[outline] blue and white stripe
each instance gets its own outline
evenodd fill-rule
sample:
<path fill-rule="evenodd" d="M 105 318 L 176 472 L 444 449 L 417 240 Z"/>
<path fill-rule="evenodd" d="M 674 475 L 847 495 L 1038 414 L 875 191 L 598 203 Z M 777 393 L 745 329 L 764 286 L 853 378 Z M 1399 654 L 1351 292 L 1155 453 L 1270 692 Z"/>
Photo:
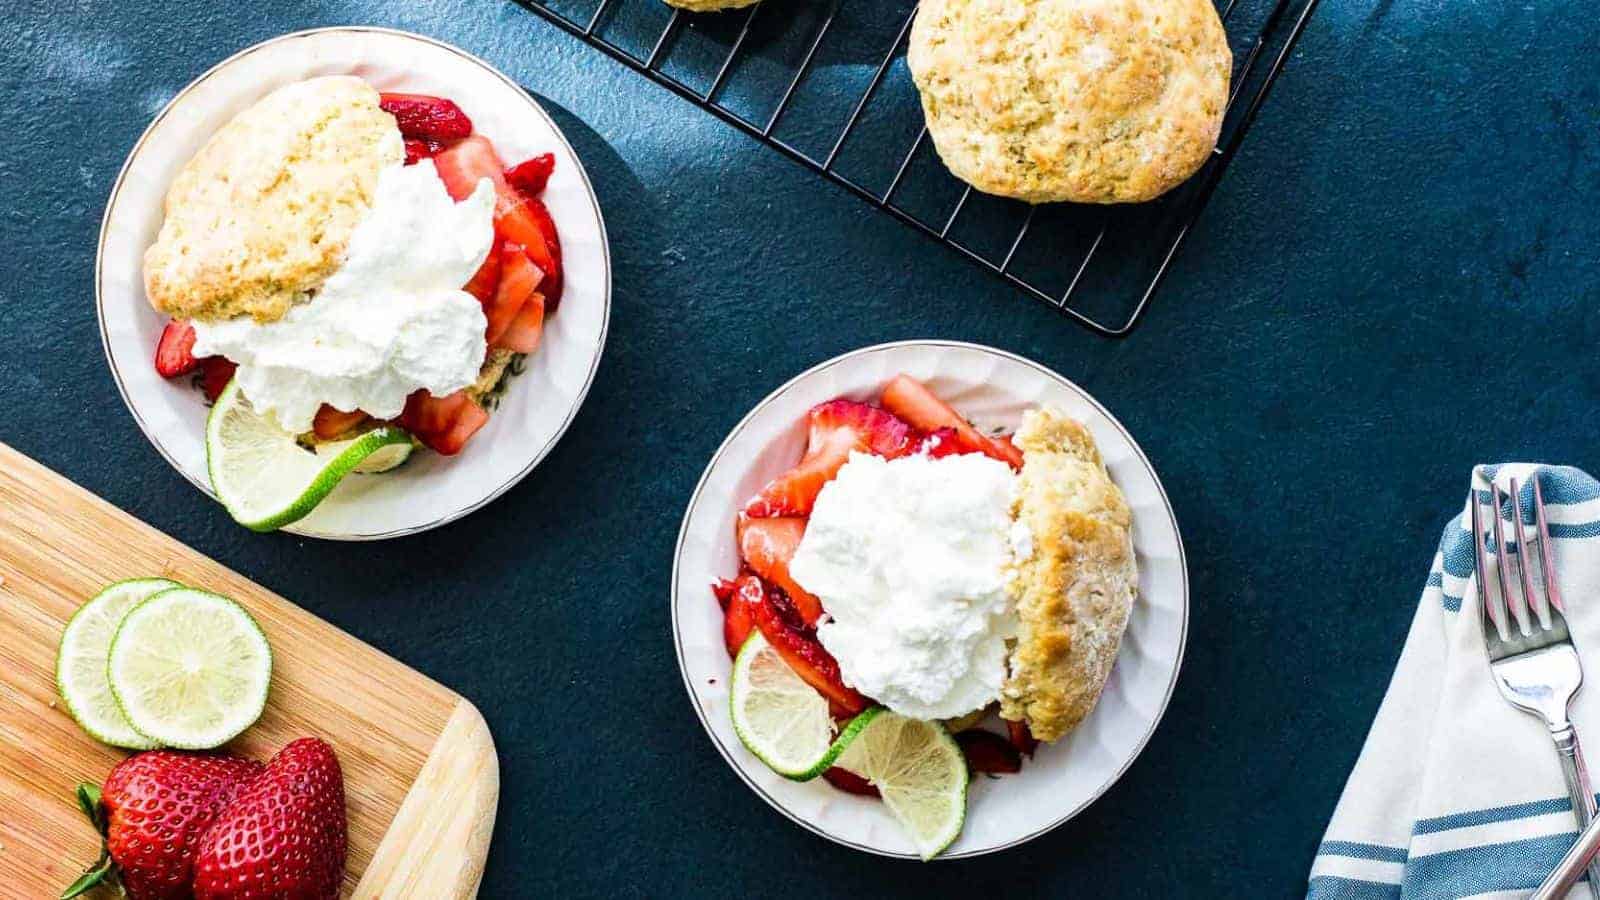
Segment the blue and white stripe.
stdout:
<path fill-rule="evenodd" d="M 1477 609 L 1473 547 L 1466 505 L 1444 527 L 1406 643 L 1388 691 L 1311 868 L 1307 896 L 1312 900 L 1520 898 L 1537 886 L 1575 839 L 1576 824 L 1551 743 L 1542 723 L 1509 707 L 1493 688 L 1483 650 L 1479 615 L 1459 615 Z M 1491 479 L 1508 489 L 1510 478 L 1518 479 L 1525 522 L 1532 523 L 1532 478 L 1539 478 L 1573 637 L 1594 675 L 1600 676 L 1600 658 L 1585 648 L 1600 648 L 1600 608 L 1586 614 L 1585 602 L 1600 602 L 1600 483 L 1576 468 L 1508 464 L 1476 468 L 1469 494 L 1488 504 Z M 1581 732 L 1600 736 L 1600 687 L 1579 695 L 1571 713 Z"/>

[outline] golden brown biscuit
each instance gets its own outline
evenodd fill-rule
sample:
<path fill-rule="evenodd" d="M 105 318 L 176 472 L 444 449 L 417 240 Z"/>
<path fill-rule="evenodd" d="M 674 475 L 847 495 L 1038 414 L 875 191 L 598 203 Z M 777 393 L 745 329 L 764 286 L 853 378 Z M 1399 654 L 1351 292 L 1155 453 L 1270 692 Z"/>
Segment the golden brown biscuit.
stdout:
<path fill-rule="evenodd" d="M 147 295 L 157 309 L 176 318 L 212 321 L 247 314 L 262 322 L 275 320 L 324 281 L 342 263 L 351 233 L 370 209 L 380 170 L 403 161 L 403 144 L 393 116 L 379 108 L 379 92 L 360 78 L 336 75 L 292 83 L 270 93 L 219 129 L 174 179 L 166 198 L 164 222 L 156 242 L 146 251 L 144 272 Z"/>
<path fill-rule="evenodd" d="M 1034 737 L 1044 741 L 1056 740 L 1077 726 L 1093 710 L 1114 663 L 1137 590 L 1137 575 L 1131 541 L 1131 514 L 1119 488 L 1111 481 L 1090 432 L 1080 423 L 1048 408 L 1028 411 L 1014 440 L 1025 455 L 1014 513 L 1031 537 L 1031 555 L 1018 561 L 1010 586 L 1020 624 L 1001 698 L 1001 717 L 1027 722 Z"/>
<path fill-rule="evenodd" d="M 668 5 L 694 12 L 707 12 L 747 7 L 755 4 L 759 0 L 663 0 Z"/>
<path fill-rule="evenodd" d="M 1154 198 L 1185 180 L 1203 164 L 1215 147 L 1225 108 L 1232 59 L 1225 34 L 1211 0 L 922 0 L 909 39 L 908 64 L 920 93 L 929 133 L 941 158 L 953 174 L 984 192 L 1035 202 L 1136 202 Z"/>

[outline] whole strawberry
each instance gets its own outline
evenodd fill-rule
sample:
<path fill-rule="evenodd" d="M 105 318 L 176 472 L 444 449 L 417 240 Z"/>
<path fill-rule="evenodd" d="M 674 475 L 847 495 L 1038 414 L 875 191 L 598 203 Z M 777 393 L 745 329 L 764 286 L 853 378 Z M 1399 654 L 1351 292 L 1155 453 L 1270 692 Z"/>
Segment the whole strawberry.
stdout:
<path fill-rule="evenodd" d="M 199 900 L 332 900 L 338 896 L 347 856 L 347 831 L 342 773 L 332 747 L 318 738 L 301 738 L 283 747 L 269 762 L 262 773 L 239 790 L 230 803 L 201 838 L 194 874 L 194 895 Z"/>
<path fill-rule="evenodd" d="M 177 900 L 191 896 L 193 865 L 202 836 L 242 783 L 263 771 L 260 763 L 226 755 L 159 750 L 136 754 L 116 766 L 98 791 L 91 785 L 79 786 L 80 804 L 106 838 L 101 863 L 67 889 L 63 897 L 77 896 L 115 873 L 132 900 Z"/>

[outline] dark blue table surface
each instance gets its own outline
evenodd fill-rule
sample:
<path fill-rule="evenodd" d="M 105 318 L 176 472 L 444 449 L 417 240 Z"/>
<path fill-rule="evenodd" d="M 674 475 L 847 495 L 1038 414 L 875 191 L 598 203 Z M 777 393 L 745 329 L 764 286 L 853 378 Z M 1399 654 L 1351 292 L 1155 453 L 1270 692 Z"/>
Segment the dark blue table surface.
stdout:
<path fill-rule="evenodd" d="M 28 0 L 10 5 L 0 35 L 0 439 L 474 699 L 499 742 L 504 785 L 484 896 L 899 895 L 1002 889 L 1079 896 L 1287 896 L 1301 892 L 1310 858 L 1389 677 L 1442 524 L 1475 461 L 1542 459 L 1599 469 L 1593 439 L 1600 422 L 1600 268 L 1598 24 L 1587 3 L 1326 2 L 1142 327 L 1122 342 L 1094 337 L 837 190 L 509 3 L 62 3 Z M 667 586 L 678 517 L 708 456 L 746 410 L 782 380 L 829 356 L 870 343 L 918 336 L 976 340 L 1038 359 L 1094 392 L 1138 437 L 1163 478 L 1183 528 L 1193 584 L 1191 632 L 1182 677 L 1155 739 L 1116 787 L 1074 821 L 1020 849 L 972 861 L 924 866 L 865 857 L 802 831 L 752 796 L 713 750 L 687 705 L 669 641 Z M 234 50 L 291 29 L 352 22 L 425 32 L 477 52 L 538 94 L 589 167 L 610 230 L 616 284 L 609 346 L 593 390 L 570 432 L 537 472 L 486 511 L 426 535 L 361 547 L 247 533 L 164 464 L 125 412 L 102 357 L 93 304 L 94 247 L 103 204 L 123 157 L 153 114 L 188 80 Z"/>

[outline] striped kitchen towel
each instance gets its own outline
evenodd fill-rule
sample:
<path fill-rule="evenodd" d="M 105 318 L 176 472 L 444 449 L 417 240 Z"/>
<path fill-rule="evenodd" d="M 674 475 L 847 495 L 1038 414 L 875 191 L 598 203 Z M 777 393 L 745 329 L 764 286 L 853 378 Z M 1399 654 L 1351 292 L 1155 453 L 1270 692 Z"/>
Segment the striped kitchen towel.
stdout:
<path fill-rule="evenodd" d="M 1527 897 L 1575 840 L 1577 827 L 1550 735 L 1541 721 L 1508 705 L 1492 683 L 1483 645 L 1477 604 L 1470 519 L 1464 501 L 1461 512 L 1446 525 L 1395 673 L 1312 865 L 1308 900 L 1398 898 Z M 1591 763 L 1600 766 L 1600 484 L 1579 469 L 1510 464 L 1475 468 L 1471 485 L 1486 501 L 1491 479 L 1505 489 L 1513 476 L 1520 484 L 1524 516 L 1532 523 L 1531 477 L 1539 477 L 1571 631 L 1591 683 L 1573 702 L 1572 718 L 1589 747 Z M 1571 897 L 1588 897 L 1581 882 Z M 1509 528 L 1510 508 L 1501 510 Z"/>

